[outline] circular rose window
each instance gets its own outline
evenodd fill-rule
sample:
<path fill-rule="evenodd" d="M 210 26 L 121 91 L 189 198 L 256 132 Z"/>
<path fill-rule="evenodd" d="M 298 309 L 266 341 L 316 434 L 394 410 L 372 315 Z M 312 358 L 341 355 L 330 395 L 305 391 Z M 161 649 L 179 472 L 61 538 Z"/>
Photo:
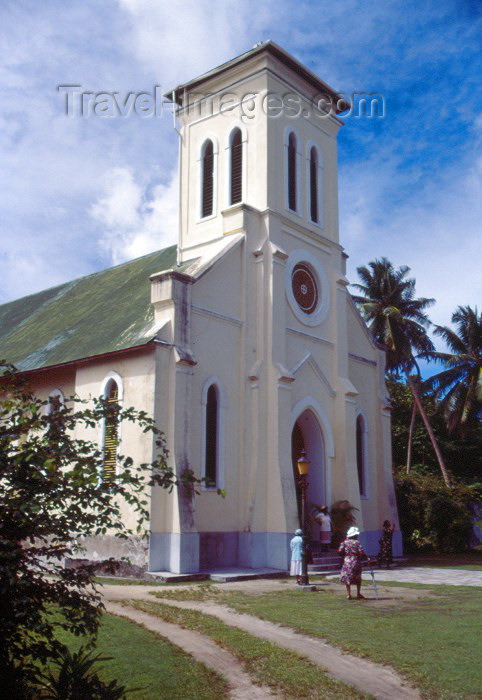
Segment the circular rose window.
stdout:
<path fill-rule="evenodd" d="M 313 314 L 317 307 L 319 295 L 316 277 L 309 267 L 303 263 L 299 263 L 293 269 L 291 277 L 292 289 L 295 300 L 302 311 L 307 314 Z"/>

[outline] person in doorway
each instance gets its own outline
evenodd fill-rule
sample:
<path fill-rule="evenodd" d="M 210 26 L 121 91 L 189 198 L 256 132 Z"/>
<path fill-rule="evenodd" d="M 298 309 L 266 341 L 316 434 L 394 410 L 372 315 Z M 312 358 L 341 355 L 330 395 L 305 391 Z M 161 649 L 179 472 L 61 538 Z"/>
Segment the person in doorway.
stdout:
<path fill-rule="evenodd" d="M 320 526 L 320 537 L 321 551 L 329 551 L 331 542 L 332 524 L 327 505 L 317 506 L 317 511 L 313 516 L 315 520 Z"/>
<path fill-rule="evenodd" d="M 291 553 L 290 576 L 296 576 L 296 580 L 297 584 L 301 584 L 302 566 L 302 529 L 297 529 L 294 536 L 291 540 L 290 545 Z"/>
<path fill-rule="evenodd" d="M 362 559 L 368 559 L 359 541 L 359 529 L 355 527 L 351 527 L 348 531 L 345 539 L 340 546 L 338 552 L 344 556 L 344 559 L 341 571 L 341 582 L 345 584 L 346 588 L 346 599 L 352 600 L 351 591 L 351 585 L 355 585 L 357 592 L 357 599 L 365 599 L 361 593 L 362 575 Z"/>
<path fill-rule="evenodd" d="M 382 568 L 384 564 L 388 570 L 390 566 L 393 562 L 392 551 L 392 539 L 395 528 L 395 524 L 391 524 L 389 520 L 385 520 L 383 524 L 383 533 L 381 539 L 379 540 L 380 550 L 377 558 L 379 566 Z"/>

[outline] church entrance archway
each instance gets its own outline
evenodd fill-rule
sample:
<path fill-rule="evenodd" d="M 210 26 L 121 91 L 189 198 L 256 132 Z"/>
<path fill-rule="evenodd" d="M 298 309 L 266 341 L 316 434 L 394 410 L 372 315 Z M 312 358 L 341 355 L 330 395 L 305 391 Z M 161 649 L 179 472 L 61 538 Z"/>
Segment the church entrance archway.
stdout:
<path fill-rule="evenodd" d="M 323 435 L 317 419 L 312 410 L 306 409 L 297 419 L 293 428 L 291 441 L 293 472 L 295 480 L 299 522 L 301 528 L 301 495 L 298 483 L 297 460 L 304 449 L 311 464 L 308 479 L 309 485 L 307 491 L 306 502 L 307 514 L 311 511 L 314 505 L 322 505 L 325 501 L 325 453 Z"/>

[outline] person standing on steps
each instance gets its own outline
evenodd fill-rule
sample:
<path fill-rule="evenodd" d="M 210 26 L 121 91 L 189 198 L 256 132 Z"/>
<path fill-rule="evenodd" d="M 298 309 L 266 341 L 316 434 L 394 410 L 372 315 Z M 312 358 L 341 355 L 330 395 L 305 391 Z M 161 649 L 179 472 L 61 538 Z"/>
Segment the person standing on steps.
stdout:
<path fill-rule="evenodd" d="M 302 567 L 302 529 L 297 529 L 294 536 L 291 540 L 290 545 L 291 553 L 290 576 L 296 576 L 297 585 L 301 583 Z"/>
<path fill-rule="evenodd" d="M 340 546 L 338 552 L 344 556 L 344 559 L 341 571 L 341 582 L 345 584 L 346 588 L 346 599 L 352 600 L 351 591 L 351 585 L 356 585 L 357 593 L 357 599 L 365 599 L 361 593 L 362 575 L 362 559 L 368 559 L 359 541 L 359 529 L 355 527 L 351 527 L 348 531 L 345 539 Z"/>
<path fill-rule="evenodd" d="M 320 526 L 320 535 L 321 551 L 329 551 L 331 542 L 332 525 L 328 507 L 329 506 L 323 505 L 322 506 L 318 506 L 316 511 L 313 515 L 313 517 Z"/>

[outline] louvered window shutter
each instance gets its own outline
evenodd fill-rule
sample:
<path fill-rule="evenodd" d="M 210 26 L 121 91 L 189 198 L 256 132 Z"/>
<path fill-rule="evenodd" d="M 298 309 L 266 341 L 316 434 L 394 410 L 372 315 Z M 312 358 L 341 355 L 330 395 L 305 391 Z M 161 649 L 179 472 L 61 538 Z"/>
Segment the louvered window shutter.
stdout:
<path fill-rule="evenodd" d="M 242 137 L 240 129 L 236 129 L 231 142 L 231 204 L 235 204 L 242 201 Z"/>
<path fill-rule="evenodd" d="M 214 168 L 213 145 L 210 140 L 205 144 L 202 163 L 202 217 L 210 216 L 213 212 L 213 182 Z"/>
<path fill-rule="evenodd" d="M 116 474 L 118 435 L 118 418 L 116 409 L 118 402 L 118 386 L 112 381 L 109 393 L 106 398 L 107 408 L 107 414 L 105 420 L 104 432 L 103 477 L 103 482 L 110 482 L 114 481 Z"/>

